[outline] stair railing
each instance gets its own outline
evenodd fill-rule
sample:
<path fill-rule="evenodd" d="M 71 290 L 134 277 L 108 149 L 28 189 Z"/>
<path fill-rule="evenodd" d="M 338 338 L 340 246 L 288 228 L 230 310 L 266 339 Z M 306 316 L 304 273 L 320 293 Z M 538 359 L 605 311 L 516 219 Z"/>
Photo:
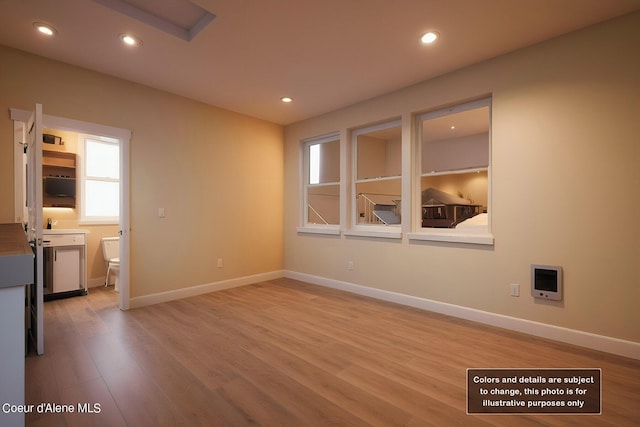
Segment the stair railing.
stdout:
<path fill-rule="evenodd" d="M 394 203 L 393 211 L 396 216 L 400 217 L 399 195 L 398 195 L 367 193 L 360 193 L 357 195 L 358 217 L 358 223 L 363 224 L 384 224 L 384 222 L 373 213 L 378 203 L 368 196 L 384 196 Z M 383 203 L 381 204 L 386 206 L 389 204 Z"/>
<path fill-rule="evenodd" d="M 311 204 L 307 204 L 307 206 L 310 212 L 312 212 L 323 224 L 327 225 L 330 224 L 326 220 Z M 313 222 L 310 217 L 309 219 L 308 217 L 308 222 L 312 223 Z"/>
<path fill-rule="evenodd" d="M 376 203 L 364 193 L 361 193 L 357 195 L 358 201 L 358 208 L 359 216 L 358 223 L 375 224 L 382 224 L 382 222 L 379 218 L 374 215 L 374 211 Z"/>

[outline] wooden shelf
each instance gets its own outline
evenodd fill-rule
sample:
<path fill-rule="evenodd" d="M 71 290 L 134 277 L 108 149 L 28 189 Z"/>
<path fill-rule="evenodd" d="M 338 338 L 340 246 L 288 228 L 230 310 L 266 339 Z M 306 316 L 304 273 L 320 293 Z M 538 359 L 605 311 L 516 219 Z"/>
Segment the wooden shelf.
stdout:
<path fill-rule="evenodd" d="M 76 154 L 68 152 L 47 150 L 43 150 L 43 158 L 42 156 L 43 167 L 46 166 L 63 167 L 70 168 L 75 170 L 76 166 Z"/>

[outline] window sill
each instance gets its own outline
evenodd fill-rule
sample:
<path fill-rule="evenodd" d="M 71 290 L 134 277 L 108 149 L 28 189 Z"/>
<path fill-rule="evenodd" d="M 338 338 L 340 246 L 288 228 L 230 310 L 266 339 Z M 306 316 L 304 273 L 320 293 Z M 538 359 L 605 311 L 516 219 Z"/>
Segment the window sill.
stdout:
<path fill-rule="evenodd" d="M 120 220 L 117 219 L 113 220 L 81 220 L 77 223 L 80 225 L 95 226 L 102 226 L 119 225 L 119 221 Z"/>
<path fill-rule="evenodd" d="M 305 234 L 313 234 L 334 235 L 340 235 L 341 231 L 339 228 L 330 226 L 306 226 L 302 227 L 297 227 L 297 232 Z"/>
<path fill-rule="evenodd" d="M 465 243 L 483 245 L 494 245 L 494 238 L 492 234 L 488 233 L 467 233 L 453 232 L 449 230 L 432 230 L 428 232 L 423 232 L 409 233 L 408 236 L 409 240 L 442 242 L 459 243 Z"/>
<path fill-rule="evenodd" d="M 382 238 L 393 239 L 402 239 L 402 234 L 401 230 L 399 226 L 374 226 L 360 226 L 348 231 L 343 232 L 345 236 L 366 237 Z"/>

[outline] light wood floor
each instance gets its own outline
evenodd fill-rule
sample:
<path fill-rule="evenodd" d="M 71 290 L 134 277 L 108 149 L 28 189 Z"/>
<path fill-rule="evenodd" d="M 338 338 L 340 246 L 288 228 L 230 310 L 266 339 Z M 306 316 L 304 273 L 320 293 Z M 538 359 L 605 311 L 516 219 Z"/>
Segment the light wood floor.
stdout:
<path fill-rule="evenodd" d="M 286 279 L 271 281 L 123 312 L 118 310 L 114 290 L 91 289 L 90 295 L 45 303 L 45 355 L 26 358 L 26 403 L 56 402 L 61 404 L 100 403 L 101 414 L 28 414 L 28 426 L 175 426 L 240 426 L 251 425 L 274 426 L 489 426 L 569 426 L 636 426 L 640 424 L 640 362 L 456 319 Z M 602 415 L 466 416 L 466 369 L 470 367 L 537 368 L 602 368 Z"/>

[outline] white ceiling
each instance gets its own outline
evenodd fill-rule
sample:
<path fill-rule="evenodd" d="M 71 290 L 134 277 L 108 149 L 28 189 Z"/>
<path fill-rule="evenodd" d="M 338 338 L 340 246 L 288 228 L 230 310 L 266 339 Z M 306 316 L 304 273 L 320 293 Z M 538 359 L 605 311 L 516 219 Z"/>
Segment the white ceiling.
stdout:
<path fill-rule="evenodd" d="M 217 16 L 189 42 L 106 7 L 97 0 L 0 0 L 0 44 L 143 84 L 210 104 L 281 124 L 287 124 L 324 113 L 410 85 L 465 66 L 599 22 L 640 9 L 640 0 L 196 0 L 190 2 Z M 51 24 L 59 31 L 56 37 L 48 40 L 33 30 L 34 20 Z M 122 45 L 118 34 L 130 32 L 143 39 L 143 45 L 135 49 Z M 422 46 L 417 40 L 426 30 L 437 30 L 442 37 L 434 46 Z M 154 5 L 151 1 L 121 0 L 136 5 Z M 189 2 L 185 0 L 156 0 L 158 4 Z M 294 103 L 282 104 L 281 96 L 293 96 Z"/>

